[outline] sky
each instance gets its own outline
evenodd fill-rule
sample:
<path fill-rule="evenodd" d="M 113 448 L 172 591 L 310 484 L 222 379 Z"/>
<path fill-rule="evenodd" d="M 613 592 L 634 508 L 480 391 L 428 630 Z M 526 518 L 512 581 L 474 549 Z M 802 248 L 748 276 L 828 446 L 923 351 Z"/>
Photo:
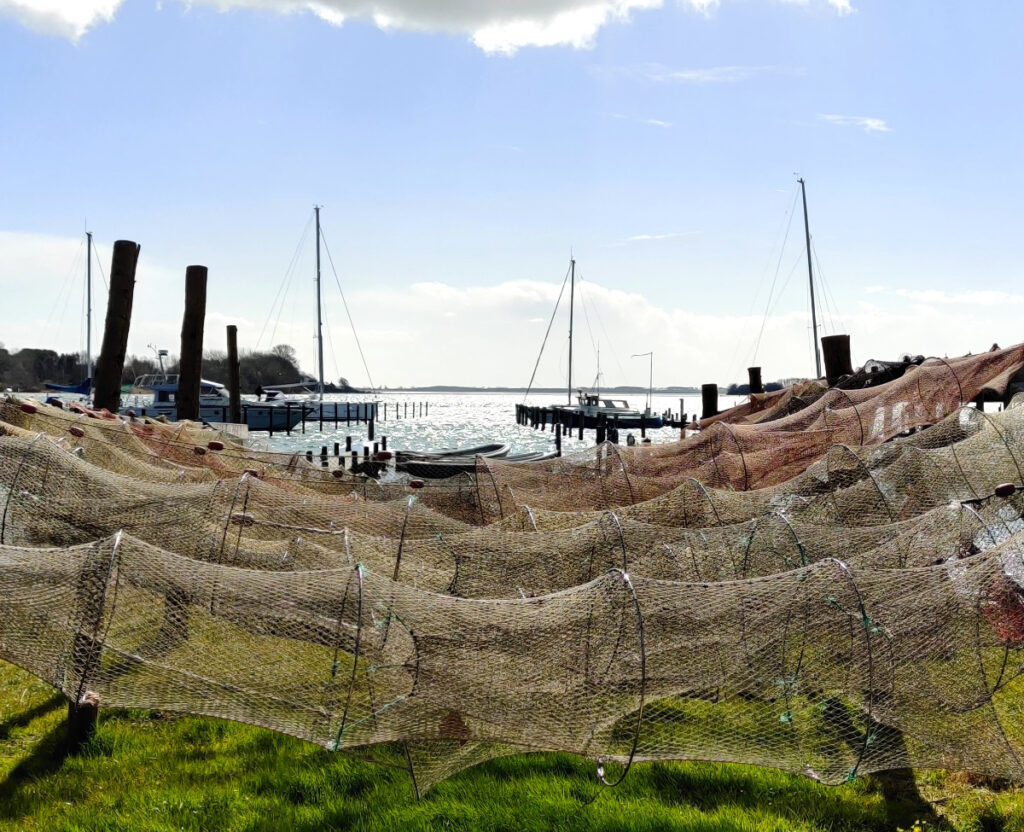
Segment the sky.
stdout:
<path fill-rule="evenodd" d="M 653 362 L 654 386 L 746 381 L 746 366 L 762 365 L 765 380 L 814 375 L 803 221 L 797 176 L 806 180 L 821 334 L 848 333 L 855 364 L 904 354 L 957 355 L 1024 341 L 1021 232 L 1024 216 L 1022 3 L 910 0 L 160 0 L 0 0 L 0 344 L 84 350 L 84 232 L 92 230 L 96 246 L 93 345 L 100 344 L 113 240 L 141 243 L 129 353 L 178 352 L 187 265 L 209 267 L 205 348 L 224 350 L 224 325 L 237 324 L 243 350 L 293 344 L 306 371 L 316 373 L 313 205 L 323 206 L 322 289 L 326 316 L 325 375 L 361 385 L 527 385 L 559 386 L 568 370 L 568 297 L 551 320 L 572 256 L 576 261 L 574 378 L 581 383 L 645 385 Z"/>

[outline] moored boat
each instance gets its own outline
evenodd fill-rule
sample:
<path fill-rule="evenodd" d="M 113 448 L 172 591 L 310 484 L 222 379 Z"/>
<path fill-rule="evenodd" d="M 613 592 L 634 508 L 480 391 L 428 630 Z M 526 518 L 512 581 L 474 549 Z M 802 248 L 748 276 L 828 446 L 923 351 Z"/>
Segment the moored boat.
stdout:
<path fill-rule="evenodd" d="M 159 418 L 163 417 L 170 421 L 177 421 L 177 409 L 178 373 L 154 373 L 137 377 L 133 384 L 134 388 L 152 393 L 153 401 L 122 406 L 119 411 L 122 415 Z M 306 409 L 302 403 L 262 403 L 242 402 L 242 419 L 250 431 L 286 431 L 296 426 L 302 419 Z M 200 380 L 199 417 L 204 422 L 228 422 L 230 418 L 230 397 L 224 385 L 214 381 Z"/>

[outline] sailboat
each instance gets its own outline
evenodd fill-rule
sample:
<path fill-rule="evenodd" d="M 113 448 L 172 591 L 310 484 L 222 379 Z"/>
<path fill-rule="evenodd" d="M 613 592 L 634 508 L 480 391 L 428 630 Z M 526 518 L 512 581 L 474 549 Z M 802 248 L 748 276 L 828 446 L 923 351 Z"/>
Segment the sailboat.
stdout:
<path fill-rule="evenodd" d="M 579 424 L 581 417 L 585 428 L 595 429 L 600 425 L 615 426 L 622 428 L 660 428 L 664 424 L 661 417 L 651 413 L 649 403 L 643 412 L 631 408 L 626 399 L 614 399 L 595 391 L 580 388 L 575 391 L 575 404 L 573 403 L 574 393 L 572 377 L 573 367 L 574 305 L 576 260 L 571 257 L 569 279 L 570 287 L 567 404 L 553 404 L 548 410 L 548 421 L 562 421 L 575 426 Z"/>
<path fill-rule="evenodd" d="M 48 390 L 82 396 L 89 396 L 92 390 L 93 368 L 91 353 L 92 314 L 91 275 L 92 249 L 92 232 L 86 231 L 87 244 L 86 263 L 86 378 L 82 381 L 75 385 L 68 385 L 49 383 L 44 383 L 44 387 Z"/>
<path fill-rule="evenodd" d="M 316 238 L 315 282 L 316 292 L 317 360 L 318 377 L 314 380 L 305 378 L 296 383 L 275 385 L 265 391 L 269 402 L 301 402 L 306 409 L 308 420 L 313 421 L 320 419 L 327 421 L 345 420 L 366 421 L 377 418 L 378 401 L 345 402 L 323 401 L 324 392 L 331 392 L 334 386 L 325 384 L 324 375 L 323 314 L 321 284 L 321 242 L 320 205 L 313 208 L 315 213 Z M 299 390 L 308 393 L 303 396 L 288 395 L 287 390 Z"/>

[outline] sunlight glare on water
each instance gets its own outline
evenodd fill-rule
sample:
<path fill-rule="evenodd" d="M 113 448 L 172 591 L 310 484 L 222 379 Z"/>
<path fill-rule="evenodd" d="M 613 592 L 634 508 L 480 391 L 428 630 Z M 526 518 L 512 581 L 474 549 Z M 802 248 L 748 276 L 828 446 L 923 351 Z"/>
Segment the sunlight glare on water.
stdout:
<path fill-rule="evenodd" d="M 448 394 L 409 392 L 380 395 L 380 414 L 382 418 L 387 404 L 387 419 L 380 418 L 375 426 L 375 442 L 387 436 L 388 450 L 436 451 L 469 447 L 492 443 L 509 443 L 511 453 L 555 450 L 554 433 L 515 424 L 515 405 L 521 403 L 536 406 L 563 404 L 566 397 L 550 393 L 532 394 L 524 400 L 523 393 L 460 393 Z M 334 443 L 340 443 L 343 452 L 346 436 L 352 436 L 353 448 L 361 449 L 366 440 L 367 426 L 361 423 L 324 424 L 322 433 L 317 422 L 307 422 L 304 434 L 300 425 L 289 435 L 277 434 L 268 439 L 266 434 L 253 434 L 253 439 L 262 440 L 270 450 L 302 453 L 311 449 L 316 455 L 325 444 L 332 453 Z M 680 395 L 654 395 L 652 411 L 659 414 L 668 409 L 679 413 Z M 563 442 L 563 452 L 594 446 L 595 431 L 586 430 L 583 441 L 566 436 Z M 670 428 L 646 431 L 654 444 L 679 440 L 679 430 Z M 626 398 L 632 408 L 643 409 L 645 395 L 610 393 L 608 397 L 617 399 Z M 684 413 L 700 415 L 700 395 L 688 395 L 684 398 Z M 367 401 L 368 395 L 325 395 L 325 401 Z M 723 409 L 743 401 L 745 397 L 720 395 L 719 406 Z M 633 433 L 640 441 L 640 431 L 620 429 L 620 443 L 625 444 L 627 433 Z M 419 415 L 422 403 L 424 416 Z"/>

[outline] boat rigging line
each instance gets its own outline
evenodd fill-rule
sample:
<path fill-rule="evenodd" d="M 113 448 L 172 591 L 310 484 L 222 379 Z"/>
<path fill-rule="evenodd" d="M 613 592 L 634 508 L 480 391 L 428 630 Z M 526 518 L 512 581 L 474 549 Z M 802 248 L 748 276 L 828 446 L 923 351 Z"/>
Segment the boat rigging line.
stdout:
<path fill-rule="evenodd" d="M 756 364 L 757 355 L 763 334 L 770 312 L 779 273 L 792 223 L 797 196 L 796 190 L 794 188 L 793 200 L 789 210 L 785 233 L 781 244 L 773 277 L 765 307 L 765 311 L 755 343 L 750 362 L 751 366 Z M 778 293 L 781 297 L 782 292 Z"/>
<path fill-rule="evenodd" d="M 374 384 L 356 328 L 340 282 L 326 238 L 321 229 L 320 236 L 340 294 L 342 299 L 345 310 L 362 363 L 366 372 L 370 387 L 371 394 L 376 395 L 377 391 L 376 385 Z"/>
<path fill-rule="evenodd" d="M 822 295 L 830 314 L 830 320 L 833 332 L 847 331 L 845 324 L 839 312 L 839 308 L 833 293 L 830 283 L 826 278 L 822 268 L 814 241 L 812 239 L 812 249 L 817 273 L 822 290 Z M 835 322 L 831 320 L 833 314 L 839 322 L 839 330 L 835 326 Z M 827 306 L 830 302 L 831 306 Z"/>
<path fill-rule="evenodd" d="M 312 213 L 305 225 L 297 245 L 273 301 L 268 315 L 256 344 L 257 351 L 263 341 L 264 335 L 276 308 L 277 312 L 270 336 L 270 346 L 273 346 L 273 342 L 290 286 L 302 250 L 307 238 L 314 219 Z"/>
<path fill-rule="evenodd" d="M 570 267 L 566 274 L 560 289 L 556 303 L 547 327 L 543 341 L 527 388 L 522 399 L 524 403 L 529 395 L 533 385 L 539 365 L 559 307 L 562 298 L 564 294 L 564 290 L 572 272 L 575 261 L 571 260 Z"/>

